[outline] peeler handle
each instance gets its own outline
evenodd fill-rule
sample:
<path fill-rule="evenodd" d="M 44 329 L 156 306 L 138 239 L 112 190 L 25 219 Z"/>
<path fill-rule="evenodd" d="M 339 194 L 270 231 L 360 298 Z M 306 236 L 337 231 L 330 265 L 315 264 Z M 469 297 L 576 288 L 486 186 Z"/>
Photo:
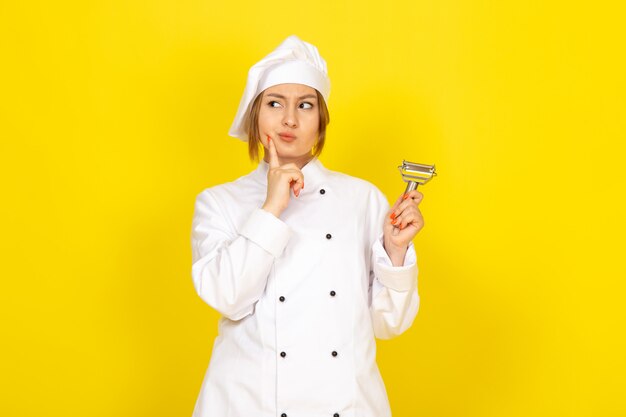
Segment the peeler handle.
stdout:
<path fill-rule="evenodd" d="M 418 185 L 419 184 L 415 181 L 407 181 L 407 185 L 404 194 L 406 194 L 413 190 L 417 189 Z"/>

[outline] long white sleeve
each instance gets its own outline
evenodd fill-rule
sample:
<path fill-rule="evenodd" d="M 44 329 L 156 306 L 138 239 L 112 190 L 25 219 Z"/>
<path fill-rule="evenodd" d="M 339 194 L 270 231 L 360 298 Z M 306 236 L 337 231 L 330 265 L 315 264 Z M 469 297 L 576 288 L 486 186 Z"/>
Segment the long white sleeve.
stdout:
<path fill-rule="evenodd" d="M 383 247 L 382 238 L 376 240 L 372 249 L 372 261 L 373 269 L 370 273 L 372 277 L 372 303 L 370 307 L 374 329 L 375 336 L 380 339 L 389 339 L 401 334 L 411 326 L 417 314 L 419 307 L 419 297 L 417 287 L 417 279 L 418 271 L 415 252 L 412 241 L 407 250 L 403 266 L 394 267 L 389 257 Z"/>
<path fill-rule="evenodd" d="M 417 284 L 418 268 L 414 244 L 410 241 L 404 261 L 403 266 L 394 266 L 383 246 L 383 226 L 384 218 L 389 210 L 389 205 L 384 195 L 377 193 L 378 204 L 373 207 L 378 207 L 374 229 L 377 233 L 372 245 L 370 266 L 370 281 L 371 301 L 370 310 L 375 336 L 380 339 L 390 339 L 401 334 L 411 326 L 419 309 L 419 298 Z"/>
<path fill-rule="evenodd" d="M 238 232 L 230 224 L 216 198 L 207 189 L 200 193 L 196 199 L 192 225 L 191 241 L 192 247 L 192 279 L 198 295 L 208 304 L 228 319 L 239 320 L 254 311 L 254 305 L 263 294 L 274 259 L 281 255 L 291 235 L 291 231 L 288 225 L 270 213 L 260 208 L 254 209 Z"/>

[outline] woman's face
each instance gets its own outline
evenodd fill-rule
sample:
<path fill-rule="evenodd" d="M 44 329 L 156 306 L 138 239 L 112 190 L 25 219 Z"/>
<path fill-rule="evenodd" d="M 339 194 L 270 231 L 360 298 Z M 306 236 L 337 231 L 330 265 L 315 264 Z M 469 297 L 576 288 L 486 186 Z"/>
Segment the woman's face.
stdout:
<path fill-rule="evenodd" d="M 269 135 L 274 142 L 277 152 L 281 160 L 289 161 L 306 155 L 310 155 L 311 151 L 317 140 L 319 127 L 319 111 L 316 90 L 311 87 L 300 84 L 280 84 L 267 88 L 262 94 L 262 101 L 258 119 L 258 128 L 263 146 L 268 149 L 267 135 Z"/>

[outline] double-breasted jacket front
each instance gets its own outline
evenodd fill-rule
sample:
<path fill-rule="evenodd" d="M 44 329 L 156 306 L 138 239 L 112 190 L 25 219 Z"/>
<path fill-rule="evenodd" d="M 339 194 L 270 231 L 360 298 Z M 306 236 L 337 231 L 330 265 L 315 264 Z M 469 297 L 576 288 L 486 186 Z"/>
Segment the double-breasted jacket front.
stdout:
<path fill-rule="evenodd" d="M 376 362 L 375 338 L 388 339 L 400 334 L 411 326 L 419 307 L 416 254 L 411 242 L 402 266 L 393 266 L 383 246 L 383 222 L 390 207 L 384 195 L 370 182 L 325 168 L 315 157 L 302 168 L 306 186 L 298 197 L 291 196 L 287 209 L 278 217 L 260 208 L 266 199 L 268 162 L 262 161 L 252 172 L 233 181 L 208 188 L 197 194 L 192 223 L 192 280 L 198 296 L 221 314 L 210 360 L 193 412 L 193 417 L 385 417 L 391 415 L 387 393 Z"/>

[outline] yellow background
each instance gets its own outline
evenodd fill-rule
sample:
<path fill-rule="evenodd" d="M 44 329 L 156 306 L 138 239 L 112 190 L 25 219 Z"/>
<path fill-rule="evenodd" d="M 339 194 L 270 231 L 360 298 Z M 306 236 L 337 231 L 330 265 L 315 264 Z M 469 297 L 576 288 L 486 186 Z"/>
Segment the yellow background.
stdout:
<path fill-rule="evenodd" d="M 423 188 L 425 227 L 416 238 L 422 306 L 413 327 L 400 338 L 378 342 L 380 365 L 395 416 L 626 416 L 625 375 L 624 161 L 625 119 L 624 10 L 615 2 L 532 1 L 274 2 L 96 1 L 3 1 L 0 5 L 0 144 L 2 247 L 0 307 L 2 318 L 0 416 L 190 416 L 209 358 L 219 316 L 195 294 L 190 276 L 190 228 L 195 196 L 206 187 L 237 178 L 253 169 L 243 143 L 227 136 L 250 67 L 292 33 L 316 45 L 328 64 L 332 86 L 329 104 L 331 119 L 326 147 L 320 159 L 327 167 L 373 181 L 393 202 L 404 187 L 396 167 L 404 159 L 436 164 L 439 175 Z"/>

